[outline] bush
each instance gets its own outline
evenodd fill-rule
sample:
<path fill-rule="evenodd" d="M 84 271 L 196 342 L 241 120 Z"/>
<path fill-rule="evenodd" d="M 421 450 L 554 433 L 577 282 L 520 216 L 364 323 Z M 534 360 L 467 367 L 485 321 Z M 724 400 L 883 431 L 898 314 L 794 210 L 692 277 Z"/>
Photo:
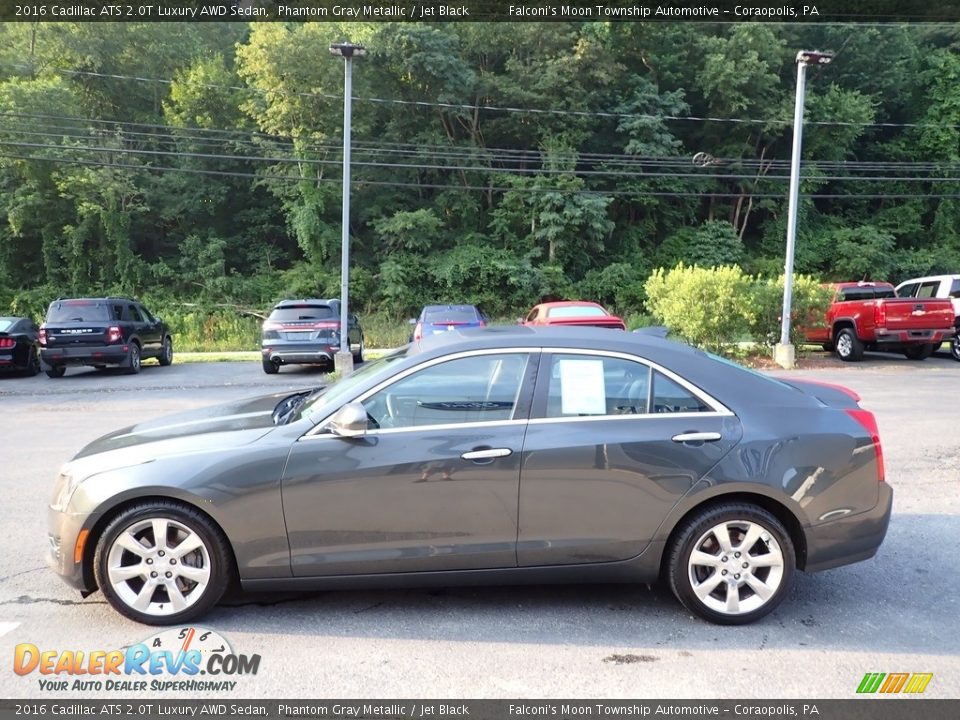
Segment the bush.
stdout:
<path fill-rule="evenodd" d="M 657 322 L 664 324 L 690 344 L 727 355 L 738 355 L 737 341 L 749 338 L 764 345 L 771 346 L 779 341 L 784 283 L 783 276 L 776 278 L 746 275 L 737 265 L 714 268 L 688 267 L 681 264 L 670 270 L 658 269 L 646 280 L 647 307 Z M 791 325 L 792 342 L 799 344 L 802 340 L 803 329 L 822 322 L 832 294 L 811 276 L 797 275 L 794 280 Z"/>
<path fill-rule="evenodd" d="M 752 278 L 744 273 L 738 266 L 723 266 L 715 268 L 688 267 L 681 263 L 671 270 L 657 269 L 644 284 L 647 295 L 647 308 L 656 319 L 691 344 L 722 353 L 727 345 L 735 342 L 748 333 L 753 316 L 751 293 Z"/>
<path fill-rule="evenodd" d="M 765 278 L 761 276 L 754 278 L 752 293 L 752 319 L 749 324 L 750 333 L 756 342 L 772 346 L 779 342 L 781 331 L 782 308 L 784 287 L 784 274 L 776 278 Z M 832 293 L 830 289 L 822 285 L 818 279 L 807 275 L 795 275 L 792 292 L 790 336 L 793 345 L 803 344 L 804 329 L 823 324 L 825 314 L 831 303 Z"/>

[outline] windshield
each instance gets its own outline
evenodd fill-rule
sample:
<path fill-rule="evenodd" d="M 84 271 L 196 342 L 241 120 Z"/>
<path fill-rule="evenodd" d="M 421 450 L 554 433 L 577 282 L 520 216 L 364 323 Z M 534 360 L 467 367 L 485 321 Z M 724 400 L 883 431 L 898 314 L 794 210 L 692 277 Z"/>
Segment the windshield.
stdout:
<path fill-rule="evenodd" d="M 303 320 L 318 320 L 335 319 L 337 316 L 333 308 L 328 305 L 299 305 L 297 306 L 289 306 L 273 310 L 269 317 L 269 321 L 282 322 L 295 322 Z"/>
<path fill-rule="evenodd" d="M 46 323 L 83 322 L 93 322 L 110 321 L 110 317 L 107 305 L 101 302 L 76 300 L 55 303 L 50 306 L 46 319 Z"/>
<path fill-rule="evenodd" d="M 390 354 L 373 361 L 365 363 L 351 375 L 315 392 L 302 407 L 299 414 L 295 419 L 306 416 L 317 422 L 328 413 L 328 409 L 339 403 L 358 387 L 368 381 L 388 376 L 396 362 L 403 359 L 407 356 L 407 346 Z"/>
<path fill-rule="evenodd" d="M 607 315 L 603 308 L 595 306 L 563 306 L 549 309 L 548 316 L 552 318 L 568 318 L 591 317 L 602 317 Z"/>
<path fill-rule="evenodd" d="M 424 313 L 424 318 L 425 322 L 434 324 L 455 323 L 468 323 L 477 321 L 477 314 L 474 308 L 470 307 L 452 307 L 448 308 L 427 308 Z"/>

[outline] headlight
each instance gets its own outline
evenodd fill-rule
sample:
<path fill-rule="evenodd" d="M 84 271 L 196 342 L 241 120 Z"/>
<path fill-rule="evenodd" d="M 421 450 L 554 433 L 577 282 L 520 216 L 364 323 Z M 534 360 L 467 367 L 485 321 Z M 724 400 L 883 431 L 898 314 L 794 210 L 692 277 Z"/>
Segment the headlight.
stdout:
<path fill-rule="evenodd" d="M 55 483 L 51 507 L 58 512 L 65 512 L 68 506 L 74 492 L 80 483 L 82 479 L 74 475 L 67 466 L 64 466 L 58 475 Z"/>

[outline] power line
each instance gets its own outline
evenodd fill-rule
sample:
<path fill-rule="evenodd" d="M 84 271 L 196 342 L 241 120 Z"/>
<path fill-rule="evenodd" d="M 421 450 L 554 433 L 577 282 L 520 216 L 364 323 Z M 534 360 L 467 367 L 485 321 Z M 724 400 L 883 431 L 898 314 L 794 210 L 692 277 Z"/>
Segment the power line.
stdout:
<path fill-rule="evenodd" d="M 625 197 L 699 197 L 740 198 L 746 196 L 762 199 L 785 199 L 785 193 L 742 193 L 624 190 L 569 189 L 550 187 L 518 187 L 506 186 L 402 182 L 369 180 L 364 178 L 354 178 L 353 183 L 360 186 L 404 187 L 422 189 L 434 189 L 454 191 L 543 193 L 570 195 Z M 74 158 L 58 158 L 0 153 L 0 158 L 18 160 L 49 162 L 61 164 L 126 169 L 142 172 L 179 172 L 188 174 L 302 182 L 308 179 L 300 176 L 276 175 L 266 176 L 254 173 L 149 165 L 138 165 L 81 160 Z M 843 199 L 847 200 L 870 199 L 960 199 L 960 193 L 914 193 L 879 194 L 861 193 L 806 193 L 800 193 L 804 199 Z M 330 184 L 342 184 L 340 179 L 309 178 L 310 182 Z"/>
<path fill-rule="evenodd" d="M 377 104 L 391 104 L 414 107 L 470 111 L 484 111 L 553 116 L 616 119 L 647 119 L 673 121 L 792 126 L 793 119 L 730 118 L 711 116 L 654 115 L 650 114 L 597 111 L 529 108 L 483 104 L 447 103 L 432 101 L 419 101 L 388 98 L 351 96 L 353 101 Z M 940 129 L 945 128 L 960 129 L 960 124 L 948 123 L 890 123 L 804 120 L 804 126 L 845 127 L 906 128 L 915 129 Z M 307 92 L 278 89 L 264 90 L 248 86 L 236 86 L 211 83 L 192 83 L 204 88 L 251 92 L 262 94 L 277 94 L 298 97 L 342 100 L 342 95 L 329 93 Z M 55 72 L 72 75 L 157 83 L 171 85 L 176 81 L 169 79 L 53 68 Z M 11 65 L 11 67 L 33 71 L 28 65 Z"/>

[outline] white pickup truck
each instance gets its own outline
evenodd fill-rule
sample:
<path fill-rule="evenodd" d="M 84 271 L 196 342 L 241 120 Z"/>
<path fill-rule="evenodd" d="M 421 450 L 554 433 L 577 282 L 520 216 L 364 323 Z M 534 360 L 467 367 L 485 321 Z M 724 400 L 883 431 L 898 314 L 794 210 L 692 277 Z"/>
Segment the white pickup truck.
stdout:
<path fill-rule="evenodd" d="M 951 298 L 956 318 L 955 327 L 957 331 L 951 343 L 951 354 L 954 359 L 960 361 L 960 275 L 940 275 L 907 280 L 895 287 L 898 297 L 933 298 Z"/>

